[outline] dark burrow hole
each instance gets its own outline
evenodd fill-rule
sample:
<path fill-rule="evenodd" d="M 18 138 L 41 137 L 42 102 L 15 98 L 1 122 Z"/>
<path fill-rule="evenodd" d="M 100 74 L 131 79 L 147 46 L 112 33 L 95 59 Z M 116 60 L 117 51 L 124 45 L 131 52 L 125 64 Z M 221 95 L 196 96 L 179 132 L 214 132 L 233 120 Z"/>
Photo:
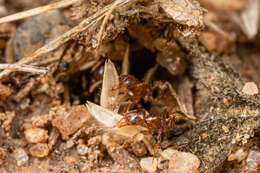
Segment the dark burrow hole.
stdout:
<path fill-rule="evenodd" d="M 139 49 L 131 52 L 130 55 L 130 74 L 134 76 L 140 80 L 141 80 L 149 69 L 153 67 L 156 63 L 156 53 L 154 53 L 149 50 L 145 48 L 141 49 Z"/>
<path fill-rule="evenodd" d="M 86 103 L 86 100 L 89 100 L 99 104 L 99 99 L 101 91 L 101 85 L 98 86 L 93 93 L 89 94 L 87 93 L 91 84 L 91 80 L 96 80 L 94 79 L 97 75 L 93 73 L 99 73 L 98 71 L 94 72 L 90 72 L 90 70 L 86 70 L 86 71 L 69 76 L 69 78 L 65 79 L 64 82 L 68 85 L 70 93 L 72 100 L 69 101 L 73 104 L 74 99 L 72 98 L 76 98 L 80 100 L 80 104 L 82 104 Z M 134 76 L 140 80 L 144 77 L 145 73 L 156 64 L 156 53 L 154 53 L 143 47 L 136 50 L 131 51 L 129 56 L 130 62 L 130 74 Z M 113 61 L 119 71 L 118 70 L 119 74 L 121 70 L 121 63 L 123 62 L 117 61 Z M 84 88 L 83 87 L 84 80 L 87 82 L 87 86 L 88 87 Z M 103 63 L 100 67 L 104 67 Z M 136 42 L 132 44 L 138 44 Z M 101 77 L 102 77 L 103 76 L 99 74 Z"/>

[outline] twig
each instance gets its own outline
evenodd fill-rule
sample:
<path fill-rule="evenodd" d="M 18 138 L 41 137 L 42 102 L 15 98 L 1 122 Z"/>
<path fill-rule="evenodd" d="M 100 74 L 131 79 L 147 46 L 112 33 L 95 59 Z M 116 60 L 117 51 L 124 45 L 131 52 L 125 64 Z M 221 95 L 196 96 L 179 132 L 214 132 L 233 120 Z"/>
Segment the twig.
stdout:
<path fill-rule="evenodd" d="M 130 48 L 129 43 L 126 48 L 125 54 L 122 62 L 122 70 L 121 74 L 124 75 L 128 75 L 130 70 L 129 54 L 129 52 Z"/>
<path fill-rule="evenodd" d="M 47 69 L 43 69 L 41 68 L 35 67 L 28 65 L 11 64 L 10 64 L 0 64 L 0 69 L 4 69 L 5 71 L 5 69 L 15 71 L 20 71 L 34 73 L 41 74 L 45 74 L 49 71 Z"/>
<path fill-rule="evenodd" d="M 102 38 L 105 27 L 105 25 L 106 25 L 108 21 L 110 16 L 119 3 L 120 2 L 123 0 L 115 0 L 115 1 L 109 10 L 109 11 L 106 12 L 105 16 L 101 25 L 100 30 L 98 34 L 98 42 L 96 52 L 97 50 L 96 55 L 97 59 L 98 57 L 98 53 L 99 47 L 101 43 Z"/>
<path fill-rule="evenodd" d="M 51 4 L 49 4 L 45 6 L 43 6 L 29 10 L 17 13 L 15 13 L 15 14 L 0 18 L 0 24 L 3 23 L 14 21 L 29 17 L 40 14 L 47 11 L 54 9 L 63 8 L 71 5 L 79 1 L 80 0 L 64 0 Z"/>
<path fill-rule="evenodd" d="M 104 17 L 105 13 L 110 9 L 113 4 L 110 4 L 105 7 L 93 15 L 83 20 L 81 23 L 62 35 L 54 40 L 50 42 L 44 46 L 35 51 L 33 54 L 27 57 L 25 57 L 16 63 L 19 64 L 25 64 L 30 62 L 36 59 L 40 56 L 54 50 L 63 44 L 71 39 L 79 33 L 94 25 L 95 24 Z M 118 7 L 123 7 L 127 5 L 131 5 L 131 3 L 133 3 L 137 0 L 126 0 L 124 1 L 120 1 L 120 4 L 119 2 Z M 4 71 L 0 73 L 0 79 L 9 74 L 13 71 L 11 70 L 4 70 Z"/>

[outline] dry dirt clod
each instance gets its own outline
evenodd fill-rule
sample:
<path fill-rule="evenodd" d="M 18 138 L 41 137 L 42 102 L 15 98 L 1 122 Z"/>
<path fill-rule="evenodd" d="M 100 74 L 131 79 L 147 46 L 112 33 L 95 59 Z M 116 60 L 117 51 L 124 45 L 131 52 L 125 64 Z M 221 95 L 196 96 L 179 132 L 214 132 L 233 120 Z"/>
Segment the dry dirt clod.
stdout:
<path fill-rule="evenodd" d="M 29 128 L 31 129 L 26 129 L 24 133 L 25 133 L 25 137 L 28 142 L 33 143 L 42 143 L 47 141 L 48 139 L 48 131 L 44 129 L 40 128 Z"/>
<path fill-rule="evenodd" d="M 180 49 L 175 45 L 169 44 L 159 53 L 157 55 L 156 59 L 157 63 L 158 63 L 169 71 L 172 75 L 176 76 L 177 75 L 181 75 L 185 72 L 186 68 L 185 55 L 181 50 L 177 50 Z"/>
<path fill-rule="evenodd" d="M 36 115 L 31 118 L 31 122 L 33 127 L 43 127 L 47 125 L 47 122 L 48 124 L 51 120 L 51 116 L 49 114 L 46 114 L 42 115 Z"/>
<path fill-rule="evenodd" d="M 12 89 L 9 87 L 0 83 L 0 96 L 1 100 L 5 100 L 6 98 L 12 94 Z"/>
<path fill-rule="evenodd" d="M 137 159 L 133 156 L 126 150 L 124 149 L 119 145 L 112 141 L 111 137 L 109 135 L 105 134 L 102 138 L 102 144 L 105 145 L 106 148 L 108 153 L 112 158 L 113 160 L 125 168 L 126 171 L 140 171 L 140 167 L 138 161 L 137 163 Z"/>
<path fill-rule="evenodd" d="M 0 119 L 2 122 L 0 124 L 2 128 L 6 131 L 9 131 L 10 129 L 10 125 L 15 117 L 16 116 L 15 112 L 7 112 L 5 113 L 0 113 Z"/>
<path fill-rule="evenodd" d="M 40 157 L 38 158 L 46 157 L 49 153 L 49 149 L 47 144 L 45 143 L 40 143 L 36 144 L 33 144 L 35 145 L 31 146 L 29 150 L 31 155 L 35 157 Z"/>
<path fill-rule="evenodd" d="M 132 143 L 131 144 L 131 149 L 135 155 L 140 157 L 145 155 L 147 154 L 147 150 L 145 144 L 140 141 L 136 141 Z"/>
<path fill-rule="evenodd" d="M 66 110 L 66 108 L 65 107 L 61 107 L 53 114 L 56 114 L 54 119 L 52 121 L 52 125 L 58 129 L 61 134 L 63 139 L 68 139 L 68 135 L 70 135 L 74 133 L 80 128 L 84 125 L 84 123 L 88 121 L 91 117 L 90 113 L 88 111 L 84 105 L 80 105 L 78 106 L 74 106 L 69 109 L 71 110 Z"/>

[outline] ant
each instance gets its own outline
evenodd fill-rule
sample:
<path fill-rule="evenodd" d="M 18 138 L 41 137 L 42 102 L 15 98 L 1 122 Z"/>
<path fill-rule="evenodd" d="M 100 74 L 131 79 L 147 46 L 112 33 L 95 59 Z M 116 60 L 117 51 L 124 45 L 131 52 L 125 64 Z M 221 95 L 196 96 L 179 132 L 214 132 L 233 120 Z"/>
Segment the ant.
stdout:
<path fill-rule="evenodd" d="M 118 127 L 121 127 L 129 125 L 139 125 L 144 127 L 148 129 L 151 133 L 155 132 L 156 128 L 160 133 L 165 132 L 169 132 L 175 125 L 175 124 L 181 120 L 189 120 L 184 114 L 180 112 L 176 112 L 167 116 L 161 117 L 154 115 L 149 114 L 145 109 L 136 109 L 131 111 L 130 111 L 123 114 L 123 117 L 118 124 Z"/>
<path fill-rule="evenodd" d="M 146 128 L 149 130 L 144 132 L 144 134 L 153 134 L 156 130 L 158 133 L 157 140 L 158 142 L 155 147 L 155 151 L 159 145 L 161 133 L 168 132 L 175 127 L 176 123 L 182 121 L 191 120 L 183 112 L 178 110 L 171 104 L 163 102 L 162 109 L 163 107 L 163 113 L 153 114 L 148 113 L 145 109 L 136 107 L 134 107 L 135 109 L 129 111 L 130 107 L 129 106 L 122 112 L 123 118 L 118 122 L 117 126 L 122 127 L 130 125 L 138 125 Z M 117 88 L 120 90 L 121 96 L 118 102 L 119 104 L 125 101 L 131 101 L 127 104 L 138 104 L 142 98 L 146 102 L 152 102 L 156 100 L 164 100 L 164 97 L 171 97 L 172 101 L 178 102 L 177 95 L 170 84 L 167 82 L 156 82 L 152 85 L 149 85 L 136 79 L 136 78 L 130 75 L 120 75 L 120 83 Z"/>
<path fill-rule="evenodd" d="M 151 93 L 149 86 L 143 82 L 141 82 L 133 76 L 131 75 L 121 75 L 119 78 L 120 83 L 119 84 L 118 89 L 119 89 L 121 94 L 122 94 L 121 100 L 129 100 L 134 103 L 136 103 L 140 101 L 142 97 L 145 101 L 147 101 L 151 99 L 150 91 Z"/>
<path fill-rule="evenodd" d="M 150 114 L 144 109 L 137 109 L 129 111 L 123 114 L 123 118 L 118 122 L 117 127 L 121 128 L 122 127 L 132 125 L 139 125 L 148 129 L 148 131 L 141 132 L 146 135 L 153 135 L 156 130 L 158 134 L 157 137 L 157 142 L 154 148 L 153 154 L 154 152 L 155 154 L 160 144 L 160 140 L 161 136 L 162 133 L 169 132 L 174 128 L 175 124 L 181 120 L 190 120 L 184 114 L 180 112 L 176 112 L 172 114 L 162 117 Z M 125 147 L 132 142 L 134 141 L 137 136 L 138 135 L 134 136 L 128 141 L 124 144 L 124 148 Z"/>

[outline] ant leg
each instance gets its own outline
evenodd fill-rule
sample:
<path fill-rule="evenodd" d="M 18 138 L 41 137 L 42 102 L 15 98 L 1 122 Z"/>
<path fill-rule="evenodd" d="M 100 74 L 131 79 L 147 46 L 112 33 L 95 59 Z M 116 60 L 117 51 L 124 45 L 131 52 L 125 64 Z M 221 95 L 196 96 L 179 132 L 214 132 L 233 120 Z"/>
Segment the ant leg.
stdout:
<path fill-rule="evenodd" d="M 161 135 L 161 132 L 158 132 L 157 138 L 157 142 L 154 148 L 154 155 L 156 153 L 158 148 L 159 148 Z"/>
<path fill-rule="evenodd" d="M 154 153 L 152 163 L 153 165 L 155 157 L 155 152 L 156 154 L 158 147 L 159 149 L 161 135 L 161 132 L 158 132 L 157 138 L 157 142 L 154 148 Z"/>
<path fill-rule="evenodd" d="M 136 134 L 130 138 L 130 139 L 125 142 L 124 143 L 122 147 L 125 148 L 127 148 L 130 144 L 134 142 L 137 137 L 138 137 L 139 133 Z"/>

